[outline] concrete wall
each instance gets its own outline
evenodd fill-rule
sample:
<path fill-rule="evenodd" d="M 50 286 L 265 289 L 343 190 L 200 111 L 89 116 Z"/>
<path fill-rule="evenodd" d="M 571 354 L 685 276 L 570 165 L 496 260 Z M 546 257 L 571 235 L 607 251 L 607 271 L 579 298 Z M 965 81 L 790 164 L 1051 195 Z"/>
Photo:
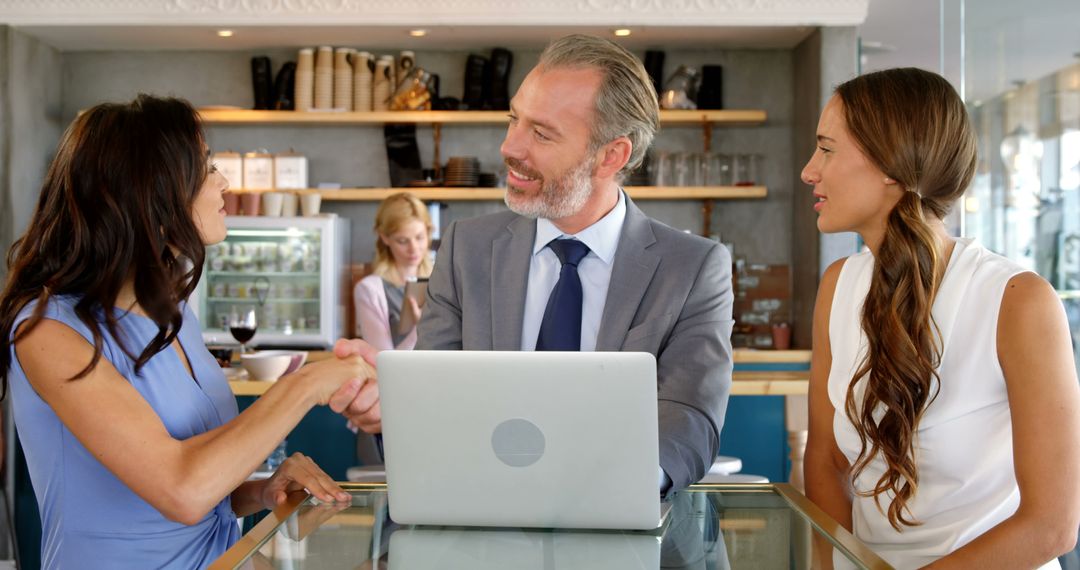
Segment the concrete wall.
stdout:
<path fill-rule="evenodd" d="M 795 155 L 791 178 L 797 189 L 791 197 L 790 204 L 792 235 L 793 320 L 796 325 L 793 330 L 793 346 L 803 348 L 811 347 L 813 309 L 820 275 L 832 261 L 857 252 L 858 238 L 855 233 L 819 234 L 816 225 L 817 218 L 812 208 L 815 201 L 810 188 L 800 181 L 801 170 L 816 148 L 816 130 L 820 113 L 831 96 L 835 86 L 855 75 L 855 28 L 824 28 L 815 32 L 794 49 L 793 82 L 797 96 L 794 102 L 794 119 L 790 131 Z"/>
<path fill-rule="evenodd" d="M 11 170 L 11 157 L 9 151 L 9 141 L 11 137 L 11 109 L 9 60 L 11 49 L 10 45 L 11 37 L 14 33 L 9 26 L 0 26 L 0 253 L 6 252 L 14 238 L 15 224 L 15 217 L 13 201 L 9 179 Z M 7 263 L 0 263 L 0 279 L 5 278 L 7 271 Z"/>
<path fill-rule="evenodd" d="M 9 174 L 14 220 L 13 228 L 16 236 L 22 234 L 36 205 L 42 181 L 53 156 L 56 146 L 66 122 L 61 119 L 62 88 L 60 78 L 63 57 L 56 49 L 13 29 L 9 39 L 10 52 L 9 65 L 10 77 L 9 92 L 11 111 L 11 137 L 8 141 L 12 167 Z"/>
<path fill-rule="evenodd" d="M 60 107 L 61 93 L 61 54 L 46 44 L 9 27 L 0 26 L 0 248 L 6 261 L 0 264 L 0 280 L 7 275 L 6 254 L 12 242 L 24 232 L 37 201 L 42 181 L 61 131 Z M 7 490 L 15 489 L 15 454 L 9 438 L 5 450 L 8 480 L 3 483 Z M 14 433 L 9 410 L 10 398 L 5 398 L 4 429 L 6 434 Z M 10 490 L 8 505 L 24 504 L 34 499 L 26 493 L 16 498 Z M 38 527 L 31 531 L 30 544 L 35 548 L 29 568 L 37 558 L 35 541 L 40 532 Z M 9 554 L 7 541 L 0 541 L 0 558 L 7 558 Z M 0 536 L 9 536 L 6 520 L 0 520 Z M 34 528 L 19 522 L 20 528 Z M 16 517 L 21 517 L 20 509 L 16 507 Z"/>
<path fill-rule="evenodd" d="M 820 83 L 819 88 L 820 106 L 822 110 L 836 86 L 858 74 L 856 47 L 857 37 L 855 28 L 823 28 L 821 32 L 822 42 L 820 53 Z M 822 272 L 834 261 L 857 252 L 860 246 L 859 237 L 854 233 L 849 232 L 822 236 L 819 267 Z"/>
<path fill-rule="evenodd" d="M 37 201 L 43 179 L 62 129 L 60 114 L 62 57 L 58 51 L 16 30 L 5 27 L 0 32 L 0 137 L 0 240 L 0 247 L 5 255 L 12 241 L 24 232 Z M 6 262 L 1 271 L 0 276 L 6 274 Z"/>

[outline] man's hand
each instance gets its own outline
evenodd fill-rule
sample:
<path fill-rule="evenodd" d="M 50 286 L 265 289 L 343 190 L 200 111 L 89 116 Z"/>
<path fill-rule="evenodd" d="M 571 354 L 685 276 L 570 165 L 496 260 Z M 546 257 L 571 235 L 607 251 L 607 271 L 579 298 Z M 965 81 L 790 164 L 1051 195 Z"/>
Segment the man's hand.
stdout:
<path fill-rule="evenodd" d="M 381 412 L 377 378 L 370 378 L 363 382 L 349 382 L 335 393 L 330 402 L 331 409 L 341 414 L 348 420 L 350 425 L 371 434 L 381 433 Z M 374 367 L 378 351 L 362 340 L 358 339 L 339 339 L 334 345 L 334 355 L 339 358 L 359 356 Z"/>

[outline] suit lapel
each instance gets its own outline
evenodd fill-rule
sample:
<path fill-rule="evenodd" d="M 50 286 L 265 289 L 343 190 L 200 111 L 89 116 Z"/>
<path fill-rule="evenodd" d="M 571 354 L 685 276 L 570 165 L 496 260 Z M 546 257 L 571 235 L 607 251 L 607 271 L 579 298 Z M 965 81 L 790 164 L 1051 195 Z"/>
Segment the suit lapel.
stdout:
<path fill-rule="evenodd" d="M 517 216 L 507 227 L 506 231 L 492 243 L 490 272 L 491 278 L 491 310 L 492 350 L 520 351 L 526 291 L 536 228 L 535 220 Z"/>
<path fill-rule="evenodd" d="M 619 242 L 614 258 L 612 272 L 603 314 L 597 337 L 596 351 L 616 351 L 620 349 L 643 297 L 659 264 L 660 258 L 646 249 L 656 241 L 649 220 L 626 195 L 626 216 Z"/>

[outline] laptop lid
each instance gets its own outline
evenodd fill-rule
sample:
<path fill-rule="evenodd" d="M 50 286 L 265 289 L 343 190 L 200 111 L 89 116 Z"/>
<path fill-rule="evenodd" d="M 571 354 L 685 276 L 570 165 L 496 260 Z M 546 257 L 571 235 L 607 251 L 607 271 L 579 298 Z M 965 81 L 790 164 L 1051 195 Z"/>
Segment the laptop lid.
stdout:
<path fill-rule="evenodd" d="M 621 529 L 654 529 L 660 522 L 656 363 L 649 353 L 590 352 L 392 351 L 380 352 L 377 363 L 379 377 L 390 516 L 396 522 L 406 524 Z"/>

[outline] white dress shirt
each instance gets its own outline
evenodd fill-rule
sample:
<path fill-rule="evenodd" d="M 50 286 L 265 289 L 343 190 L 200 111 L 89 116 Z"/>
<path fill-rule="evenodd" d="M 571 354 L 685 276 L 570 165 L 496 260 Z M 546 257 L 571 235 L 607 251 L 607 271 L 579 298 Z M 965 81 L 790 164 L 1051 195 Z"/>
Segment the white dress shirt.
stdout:
<path fill-rule="evenodd" d="M 549 297 L 559 278 L 561 266 L 557 256 L 547 245 L 550 241 L 560 238 L 576 239 L 587 245 L 590 251 L 577 266 L 583 294 L 580 345 L 580 351 L 594 351 L 599 327 L 603 313 L 615 255 L 626 213 L 625 198 L 620 190 L 617 203 L 611 211 L 595 223 L 574 235 L 563 234 L 549 219 L 538 218 L 536 233 L 528 278 L 521 342 L 521 351 L 535 350 L 541 324 Z"/>
<path fill-rule="evenodd" d="M 576 239 L 586 244 L 590 250 L 578 265 L 578 272 L 582 285 L 582 324 L 580 340 L 580 351 L 595 351 L 598 332 L 605 305 L 614 259 L 626 213 L 625 197 L 620 189 L 618 202 L 611 211 L 595 223 L 574 235 L 563 234 L 549 219 L 538 218 L 528 279 L 522 332 L 521 351 L 534 351 L 548 299 L 558 280 L 562 266 L 556 255 L 547 245 L 550 241 L 560 238 Z M 658 467 L 658 486 L 662 493 L 671 485 L 670 479 L 662 469 Z"/>

